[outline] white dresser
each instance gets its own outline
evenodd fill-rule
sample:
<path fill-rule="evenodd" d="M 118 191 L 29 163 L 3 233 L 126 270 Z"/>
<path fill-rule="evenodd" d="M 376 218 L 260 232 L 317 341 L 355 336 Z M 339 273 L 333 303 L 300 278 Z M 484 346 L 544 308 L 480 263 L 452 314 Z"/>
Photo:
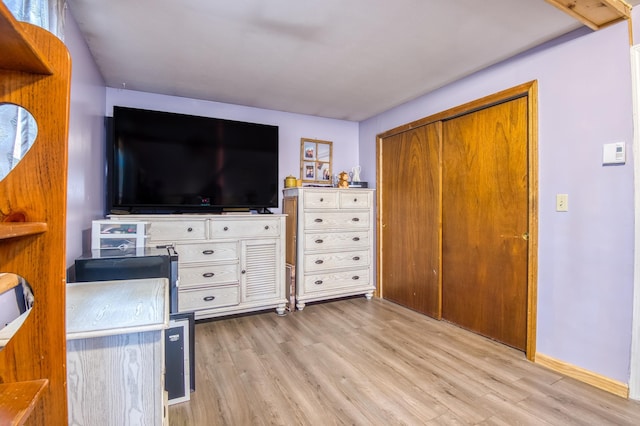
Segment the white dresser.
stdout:
<path fill-rule="evenodd" d="M 150 279 L 72 283 L 66 285 L 67 380 L 68 408 L 68 425 L 93 425 L 116 426 L 128 424 L 155 426 L 168 424 L 167 407 L 168 403 L 164 383 L 165 366 L 164 333 L 169 324 L 168 279 Z"/>
<path fill-rule="evenodd" d="M 373 228 L 373 189 L 299 188 L 284 189 L 284 197 L 297 197 L 296 256 L 296 307 L 301 310 L 308 302 L 361 294 L 370 299 L 375 289 L 373 266 Z"/>
<path fill-rule="evenodd" d="M 149 223 L 147 245 L 152 246 L 170 244 L 174 245 L 178 254 L 178 312 L 194 312 L 195 319 L 200 319 L 275 308 L 278 314 L 283 314 L 286 306 L 284 273 L 285 215 L 241 215 L 182 214 L 178 215 L 133 215 L 111 216 L 110 220 L 127 221 L 143 221 Z"/>

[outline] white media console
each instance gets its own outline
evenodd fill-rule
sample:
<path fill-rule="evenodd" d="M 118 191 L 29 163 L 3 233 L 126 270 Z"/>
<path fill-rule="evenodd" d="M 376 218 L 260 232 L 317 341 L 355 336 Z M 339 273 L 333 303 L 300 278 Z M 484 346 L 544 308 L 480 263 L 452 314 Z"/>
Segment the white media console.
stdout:
<path fill-rule="evenodd" d="M 147 245 L 152 247 L 168 244 L 174 245 L 178 254 L 178 312 L 194 312 L 195 319 L 209 318 L 268 309 L 275 309 L 278 314 L 283 314 L 286 306 L 284 249 L 285 245 L 285 215 L 243 215 L 188 214 L 172 215 L 111 215 L 110 219 L 116 221 L 143 221 L 149 223 Z"/>

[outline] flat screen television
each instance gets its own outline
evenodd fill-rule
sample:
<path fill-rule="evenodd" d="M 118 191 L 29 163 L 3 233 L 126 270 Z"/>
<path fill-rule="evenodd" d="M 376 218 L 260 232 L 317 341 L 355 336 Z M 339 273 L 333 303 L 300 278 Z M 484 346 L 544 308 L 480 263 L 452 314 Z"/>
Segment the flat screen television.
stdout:
<path fill-rule="evenodd" d="M 106 213 L 158 213 L 219 212 L 227 210 L 254 210 L 262 213 L 278 205 L 278 130 L 277 126 L 165 112 L 114 106 L 113 120 L 107 119 Z"/>

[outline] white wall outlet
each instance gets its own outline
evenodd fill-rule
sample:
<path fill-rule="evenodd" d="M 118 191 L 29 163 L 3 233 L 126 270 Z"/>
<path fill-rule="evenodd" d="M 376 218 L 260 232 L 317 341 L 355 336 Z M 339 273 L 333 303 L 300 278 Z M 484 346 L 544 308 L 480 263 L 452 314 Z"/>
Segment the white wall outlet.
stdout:
<path fill-rule="evenodd" d="M 561 212 L 568 212 L 568 194 L 556 194 L 556 211 Z"/>

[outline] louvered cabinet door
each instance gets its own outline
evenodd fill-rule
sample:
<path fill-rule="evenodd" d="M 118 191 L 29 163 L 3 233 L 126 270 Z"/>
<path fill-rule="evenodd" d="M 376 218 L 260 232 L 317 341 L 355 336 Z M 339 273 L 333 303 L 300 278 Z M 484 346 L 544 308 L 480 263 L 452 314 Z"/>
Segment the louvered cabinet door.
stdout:
<path fill-rule="evenodd" d="M 280 239 L 263 239 L 259 240 L 246 240 L 242 241 L 241 272 L 241 281 L 243 298 L 243 302 L 250 302 L 268 299 L 278 299 L 284 297 L 282 293 L 283 287 L 281 283 L 283 279 L 282 274 L 281 250 Z"/>

